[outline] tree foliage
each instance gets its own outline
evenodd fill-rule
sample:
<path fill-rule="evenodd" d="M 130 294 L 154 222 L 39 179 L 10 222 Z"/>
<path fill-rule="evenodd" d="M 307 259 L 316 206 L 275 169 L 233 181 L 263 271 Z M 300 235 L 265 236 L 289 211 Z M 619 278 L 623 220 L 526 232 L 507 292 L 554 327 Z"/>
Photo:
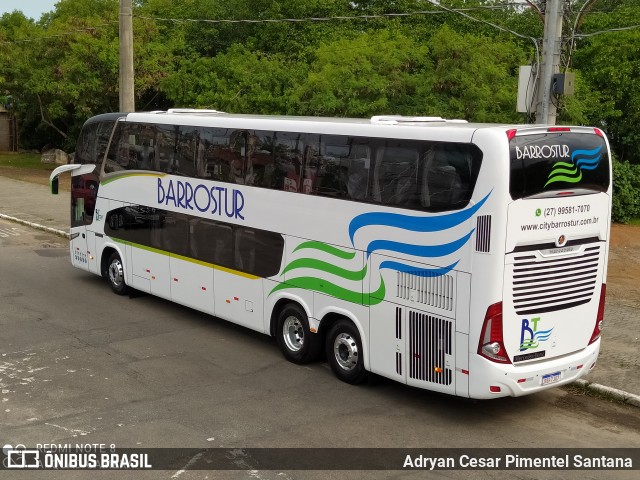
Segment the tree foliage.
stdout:
<path fill-rule="evenodd" d="M 518 66 L 535 60 L 533 41 L 496 29 L 495 25 L 538 39 L 543 33 L 538 11 L 523 7 L 486 9 L 505 2 L 486 0 L 449 0 L 440 4 L 449 8 L 476 8 L 464 12 L 478 21 L 421 0 L 228 0 L 220 3 L 207 0 L 134 0 L 134 41 L 136 108 L 149 110 L 173 106 L 214 108 L 230 112 L 319 115 L 366 116 L 377 114 L 436 115 L 480 122 L 523 122 L 525 117 L 515 112 Z M 0 93 L 13 96 L 22 129 L 23 147 L 39 147 L 48 142 L 70 148 L 81 125 L 88 116 L 118 109 L 118 0 L 59 0 L 54 10 L 35 22 L 16 11 L 0 16 Z M 576 40 L 571 64 L 577 75 L 576 94 L 560 104 L 561 122 L 600 125 L 608 134 L 614 151 L 621 160 L 640 164 L 640 49 L 640 28 L 594 35 Z M 578 24 L 578 33 L 591 33 L 640 23 L 640 2 L 599 1 Z M 347 20 L 249 23 L 205 22 L 201 20 L 264 20 L 307 19 L 324 17 L 359 17 Z M 586 0 L 570 0 L 570 24 Z M 422 12 L 402 18 L 359 18 L 363 16 Z"/>

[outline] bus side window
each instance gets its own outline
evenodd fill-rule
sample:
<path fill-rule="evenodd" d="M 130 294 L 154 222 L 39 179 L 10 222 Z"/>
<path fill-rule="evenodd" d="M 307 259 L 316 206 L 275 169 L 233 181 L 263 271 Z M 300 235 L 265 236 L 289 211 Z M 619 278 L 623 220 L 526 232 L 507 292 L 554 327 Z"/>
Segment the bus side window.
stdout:
<path fill-rule="evenodd" d="M 368 197 L 368 189 L 370 166 L 370 154 L 369 147 L 365 145 L 352 144 L 349 153 L 349 160 L 347 186 L 348 199 L 357 200 L 366 200 Z"/>
<path fill-rule="evenodd" d="M 273 147 L 275 165 L 281 173 L 282 183 L 274 188 L 292 192 L 303 192 L 303 180 L 302 176 L 303 168 L 303 157 L 305 134 L 285 132 L 279 132 L 273 136 Z"/>
<path fill-rule="evenodd" d="M 157 210 L 158 216 L 154 225 L 154 230 L 156 234 L 157 244 L 151 244 L 155 247 L 178 255 L 185 256 L 189 256 L 189 227 L 188 218 L 186 215 L 168 211 Z"/>
<path fill-rule="evenodd" d="M 96 122 L 83 128 L 77 142 L 75 158 L 75 163 L 82 164 L 100 164 L 104 157 L 106 148 L 114 125 L 112 120 L 107 122 Z"/>
<path fill-rule="evenodd" d="M 196 167 L 198 156 L 198 147 L 200 140 L 201 133 L 199 127 L 188 127 L 182 126 L 177 134 L 177 138 L 176 157 L 178 158 L 177 167 L 177 173 L 186 176 L 195 176 L 196 172 Z"/>
<path fill-rule="evenodd" d="M 156 134 L 156 130 L 155 125 L 145 125 L 142 129 L 139 140 L 140 144 L 140 149 L 139 153 L 140 161 L 139 168 L 145 170 L 154 170 L 155 160 Z"/>
<path fill-rule="evenodd" d="M 346 137 L 332 136 L 324 136 L 321 138 L 320 151 L 316 176 L 316 187 L 312 193 L 324 196 L 328 196 L 338 198 L 344 198 L 347 194 L 348 172 L 348 161 L 342 160 L 348 157 L 349 151 L 349 147 L 346 141 Z"/>
<path fill-rule="evenodd" d="M 193 232 L 191 246 L 195 258 L 213 264 L 233 268 L 235 264 L 233 244 L 233 231 L 231 226 L 222 224 L 208 220 L 201 220 L 192 223 Z"/>
<path fill-rule="evenodd" d="M 451 147 L 444 148 L 441 146 L 436 149 L 434 157 L 428 172 L 426 181 L 428 186 L 429 196 L 429 203 L 432 208 L 443 209 L 454 209 L 460 201 L 464 194 L 461 175 L 454 162 L 458 156 L 457 152 L 451 149 Z"/>
<path fill-rule="evenodd" d="M 235 248 L 235 268 L 240 271 L 252 273 L 255 269 L 256 253 L 256 236 L 253 230 L 244 228 L 236 228 L 235 240 L 234 244 Z"/>
<path fill-rule="evenodd" d="M 110 173 L 120 171 L 127 169 L 129 164 L 129 127 L 130 125 L 125 122 L 118 122 L 106 159 L 104 167 L 104 173 Z"/>
<path fill-rule="evenodd" d="M 417 149 L 390 145 L 376 149 L 376 164 L 374 170 L 373 199 L 385 205 L 414 208 L 420 205 L 420 193 L 418 188 L 419 158 Z"/>

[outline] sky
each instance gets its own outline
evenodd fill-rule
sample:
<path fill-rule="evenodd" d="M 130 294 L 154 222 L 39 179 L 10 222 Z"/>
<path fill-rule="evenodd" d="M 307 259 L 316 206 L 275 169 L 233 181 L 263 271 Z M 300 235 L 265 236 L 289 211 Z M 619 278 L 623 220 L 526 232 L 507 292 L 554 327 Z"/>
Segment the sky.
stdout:
<path fill-rule="evenodd" d="M 5 13 L 14 11 L 15 10 L 19 10 L 23 12 L 25 16 L 33 18 L 35 20 L 39 20 L 43 13 L 51 11 L 55 9 L 55 4 L 60 0 L 0 0 L 0 16 Z"/>

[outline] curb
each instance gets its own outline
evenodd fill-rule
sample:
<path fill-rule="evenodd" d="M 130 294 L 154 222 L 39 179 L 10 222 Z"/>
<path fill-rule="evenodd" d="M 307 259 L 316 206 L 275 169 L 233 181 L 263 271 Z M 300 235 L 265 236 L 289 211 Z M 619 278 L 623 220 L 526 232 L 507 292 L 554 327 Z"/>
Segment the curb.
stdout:
<path fill-rule="evenodd" d="M 594 392 L 610 396 L 623 403 L 629 405 L 640 407 L 640 396 L 627 392 L 595 383 L 592 383 L 582 379 L 574 381 L 574 383 L 583 388 Z"/>
<path fill-rule="evenodd" d="M 65 238 L 70 239 L 70 233 L 57 229 L 32 222 L 26 221 L 18 218 L 3 214 L 0 214 L 0 219 L 4 219 L 27 226 L 33 228 L 51 233 Z"/>

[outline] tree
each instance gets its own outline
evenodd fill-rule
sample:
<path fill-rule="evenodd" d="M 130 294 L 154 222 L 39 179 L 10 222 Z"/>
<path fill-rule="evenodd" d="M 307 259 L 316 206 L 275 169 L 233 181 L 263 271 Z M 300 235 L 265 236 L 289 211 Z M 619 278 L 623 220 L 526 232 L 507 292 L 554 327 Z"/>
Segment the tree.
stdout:
<path fill-rule="evenodd" d="M 574 56 L 573 66 L 588 85 L 590 90 L 599 96 L 602 104 L 607 105 L 606 109 L 588 111 L 586 116 L 589 123 L 600 126 L 607 132 L 613 149 L 621 161 L 627 160 L 634 163 L 640 163 L 640 133 L 637 128 L 640 121 L 640 29 L 597 34 L 579 41 Z M 599 32 L 628 25 L 640 25 L 640 4 L 619 3 L 618 2 L 618 7 L 605 12 L 594 12 L 589 15 L 582 26 L 582 32 Z"/>
<path fill-rule="evenodd" d="M 421 81 L 433 85 L 427 47 L 418 44 L 400 33 L 393 32 L 389 29 L 335 40 L 321 45 L 316 51 L 307 76 L 293 92 L 295 108 L 291 113 L 315 115 L 346 116 L 367 116 L 383 113 L 400 113 L 409 114 L 418 113 L 425 104 L 414 97 Z"/>

